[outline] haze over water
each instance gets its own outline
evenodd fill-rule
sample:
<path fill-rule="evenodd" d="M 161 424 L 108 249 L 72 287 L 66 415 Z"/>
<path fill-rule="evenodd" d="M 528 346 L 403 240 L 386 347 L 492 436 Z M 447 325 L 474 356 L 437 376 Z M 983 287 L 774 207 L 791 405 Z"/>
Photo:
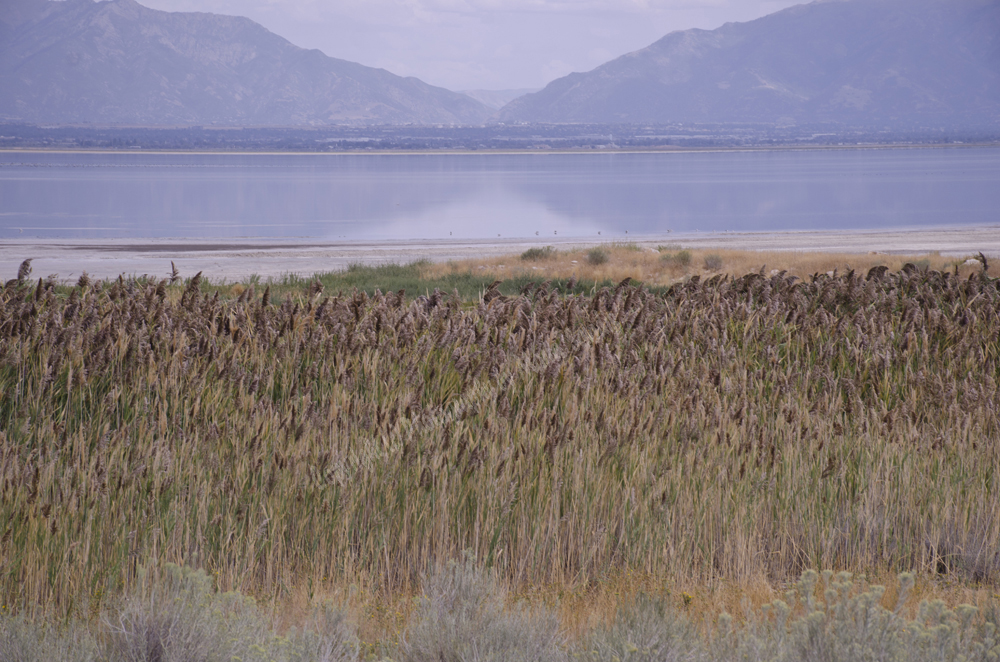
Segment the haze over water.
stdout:
<path fill-rule="evenodd" d="M 862 229 L 980 225 L 1000 222 L 1000 149 L 993 148 L 684 153 L 351 155 L 72 153 L 0 152 L 0 238 L 92 239 L 111 238 L 294 238 L 362 240 L 450 238 L 605 236 L 611 239 L 648 234 L 699 232 Z"/>

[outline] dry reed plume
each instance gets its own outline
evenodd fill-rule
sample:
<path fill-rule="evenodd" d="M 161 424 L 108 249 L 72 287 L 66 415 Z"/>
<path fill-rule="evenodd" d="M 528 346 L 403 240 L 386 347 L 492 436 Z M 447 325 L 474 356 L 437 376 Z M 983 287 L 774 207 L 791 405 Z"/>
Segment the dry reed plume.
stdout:
<path fill-rule="evenodd" d="M 5 604 L 66 614 L 89 609 L 130 587 L 140 566 L 176 562 L 205 569 L 221 589 L 277 597 L 316 587 L 354 583 L 366 590 L 411 591 L 430 568 L 467 550 L 514 587 L 550 583 L 586 586 L 618 572 L 702 582 L 720 578 L 790 580 L 809 568 L 881 572 L 948 573 L 976 583 L 1000 581 L 1000 390 L 1000 291 L 982 268 L 967 278 L 909 266 L 894 274 L 883 269 L 798 280 L 782 275 L 694 278 L 656 294 L 628 282 L 584 296 L 561 294 L 548 282 L 508 297 L 492 286 L 471 306 L 440 292 L 410 300 L 401 293 L 324 296 L 319 284 L 279 302 L 251 286 L 230 301 L 202 291 L 197 276 L 173 291 L 166 281 L 81 282 L 64 295 L 49 281 L 10 280 L 0 294 L 0 595 Z"/>

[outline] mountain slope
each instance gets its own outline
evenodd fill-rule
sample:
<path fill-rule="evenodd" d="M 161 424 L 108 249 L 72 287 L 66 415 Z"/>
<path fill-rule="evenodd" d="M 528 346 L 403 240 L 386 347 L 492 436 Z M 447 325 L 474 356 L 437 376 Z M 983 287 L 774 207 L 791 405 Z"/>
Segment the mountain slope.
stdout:
<path fill-rule="evenodd" d="M 47 2 L 43 0 L 6 0 L 13 8 L 0 24 L 0 116 L 35 122 L 168 124 L 295 125 L 351 122 L 364 123 L 481 123 L 492 111 L 469 97 L 379 69 L 329 57 L 319 51 L 299 48 L 246 18 L 199 13 L 171 13 L 148 9 L 131 0 Z"/>
<path fill-rule="evenodd" d="M 825 0 L 796 6 L 747 23 L 729 23 L 713 31 L 691 30 L 671 33 L 649 47 L 615 59 L 587 73 L 575 73 L 554 81 L 541 91 L 512 101 L 497 116 L 505 122 L 818 122 L 918 124 L 995 124 L 1000 116 L 1000 3 L 996 0 Z"/>
<path fill-rule="evenodd" d="M 529 93 L 538 92 L 539 88 L 517 88 L 519 89 L 497 90 L 463 90 L 460 92 L 482 103 L 491 109 L 498 110 L 514 99 Z"/>

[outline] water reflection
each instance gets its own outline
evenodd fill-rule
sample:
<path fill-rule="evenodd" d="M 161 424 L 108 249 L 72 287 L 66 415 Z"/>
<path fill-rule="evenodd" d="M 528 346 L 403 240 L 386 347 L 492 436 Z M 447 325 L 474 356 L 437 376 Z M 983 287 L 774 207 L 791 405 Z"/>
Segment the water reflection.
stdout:
<path fill-rule="evenodd" d="M 0 153 L 0 237 L 87 238 L 128 237 L 310 237 L 332 239 L 538 237 L 553 236 L 617 236 L 682 231 L 750 231 L 868 228 L 993 223 L 1000 205 L 1000 149 L 863 150 L 735 153 L 556 155 L 379 155 L 373 156 L 98 154 Z"/>

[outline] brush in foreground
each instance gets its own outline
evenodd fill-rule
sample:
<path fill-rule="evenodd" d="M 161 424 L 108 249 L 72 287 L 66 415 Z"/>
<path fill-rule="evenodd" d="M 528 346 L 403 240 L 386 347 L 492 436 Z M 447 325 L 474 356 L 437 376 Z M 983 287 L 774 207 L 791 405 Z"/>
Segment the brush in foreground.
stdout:
<path fill-rule="evenodd" d="M 996 604 L 985 613 L 968 604 L 949 610 L 940 602 L 923 602 L 912 619 L 904 616 L 903 607 L 914 578 L 901 574 L 894 607 L 884 607 L 885 588 L 854 581 L 850 575 L 807 571 L 783 598 L 736 619 L 724 613 L 709 622 L 693 622 L 684 607 L 644 595 L 621 608 L 612 622 L 599 625 L 578 641 L 561 637 L 553 608 L 512 603 L 494 578 L 468 560 L 450 563 L 426 582 L 423 595 L 399 642 L 365 647 L 340 609 L 330 605 L 315 609 L 306 626 L 280 634 L 271 627 L 253 601 L 238 594 L 220 594 L 210 589 L 211 581 L 203 572 L 167 565 L 159 574 L 144 570 L 136 590 L 122 604 L 106 611 L 96 627 L 72 620 L 59 629 L 21 617 L 0 616 L 0 659 L 21 662 L 45 662 L 56 659 L 72 662 L 233 662 L 345 662 L 361 658 L 408 662 L 475 662 L 502 661 L 567 662 L 580 659 L 608 662 L 732 661 L 783 662 L 862 660 L 874 662 L 989 661 L 1000 657 Z"/>

